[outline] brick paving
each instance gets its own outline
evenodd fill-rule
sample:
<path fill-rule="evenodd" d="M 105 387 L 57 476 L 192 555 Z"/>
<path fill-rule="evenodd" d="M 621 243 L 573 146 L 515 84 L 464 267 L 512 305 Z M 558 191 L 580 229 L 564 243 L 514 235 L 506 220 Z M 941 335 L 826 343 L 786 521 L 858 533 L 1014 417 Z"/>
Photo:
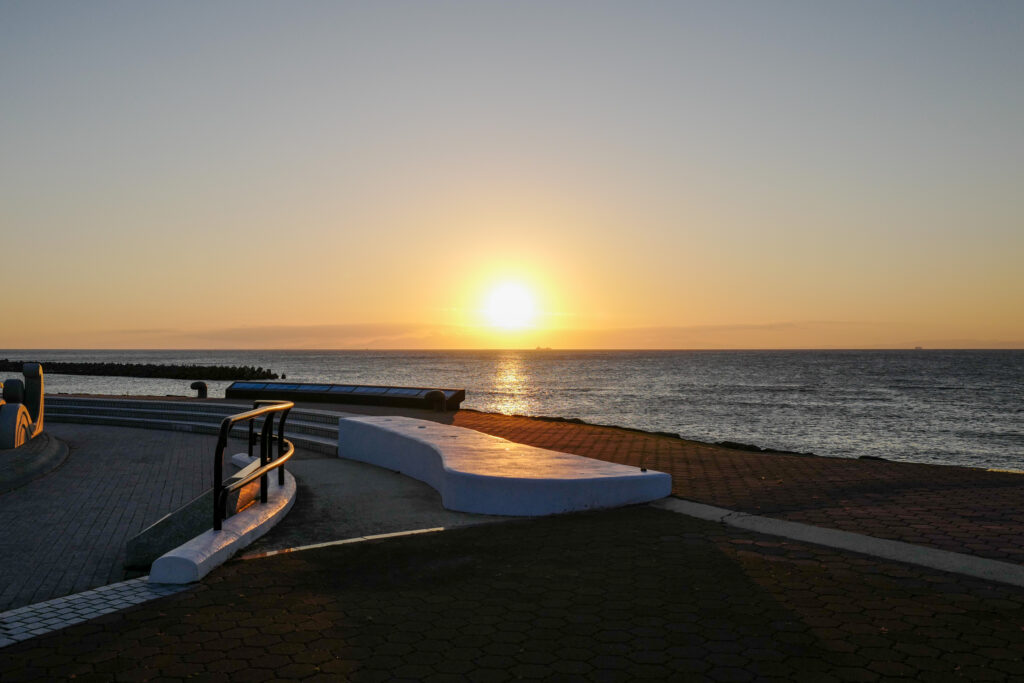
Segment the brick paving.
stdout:
<path fill-rule="evenodd" d="M 167 584 L 150 584 L 147 577 L 140 577 L 94 589 L 20 607 L 0 613 L 0 647 L 77 624 L 107 613 L 118 611 L 126 607 L 185 590 L 188 586 Z"/>
<path fill-rule="evenodd" d="M 5 682 L 68 679 L 79 681 L 233 680 L 382 681 L 497 681 L 519 679 L 602 681 L 653 679 L 739 681 L 1020 680 L 1024 675 L 1024 590 L 751 534 L 645 506 L 513 522 L 300 552 L 226 564 L 194 589 L 0 649 L 0 668 Z"/>
<path fill-rule="evenodd" d="M 1024 475 L 968 468 L 884 461 L 754 453 L 622 429 L 464 411 L 443 419 L 451 423 L 531 445 L 671 473 L 674 496 L 729 509 L 864 534 L 1024 565 Z"/>
<path fill-rule="evenodd" d="M 87 590 L 123 580 L 124 545 L 130 537 L 212 486 L 211 437 L 180 432 L 104 428 L 95 426 L 52 424 L 46 431 L 68 443 L 71 452 L 61 468 L 0 496 L 0 518 L 5 521 L 0 540 L 0 611 Z"/>

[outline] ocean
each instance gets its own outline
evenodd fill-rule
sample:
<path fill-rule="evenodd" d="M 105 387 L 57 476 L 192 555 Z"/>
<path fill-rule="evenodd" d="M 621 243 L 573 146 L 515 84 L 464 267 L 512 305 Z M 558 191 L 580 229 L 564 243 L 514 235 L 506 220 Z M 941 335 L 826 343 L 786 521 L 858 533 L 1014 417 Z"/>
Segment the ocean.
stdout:
<path fill-rule="evenodd" d="M 46 361 L 97 361 L 143 363 L 249 365 L 269 368 L 296 381 L 463 388 L 468 392 L 463 407 L 509 414 L 578 418 L 588 422 L 679 434 L 684 438 L 710 442 L 727 440 L 771 448 L 839 457 L 875 456 L 894 460 L 1024 470 L 1024 350 L 971 351 L 914 350 L 896 351 L 186 351 L 4 350 L 0 358 Z M 188 381 L 45 374 L 46 392 L 143 395 L 193 395 Z M 228 382 L 209 382 L 211 396 L 222 396 Z"/>

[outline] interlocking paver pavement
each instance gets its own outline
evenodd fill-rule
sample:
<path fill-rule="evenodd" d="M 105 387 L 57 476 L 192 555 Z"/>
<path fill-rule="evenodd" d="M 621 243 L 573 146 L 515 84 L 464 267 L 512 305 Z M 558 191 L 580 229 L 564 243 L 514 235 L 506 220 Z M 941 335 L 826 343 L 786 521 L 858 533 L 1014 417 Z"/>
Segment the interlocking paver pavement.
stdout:
<path fill-rule="evenodd" d="M 757 535 L 647 507 L 639 507 L 464 528 L 441 533 L 340 546 L 226 564 L 193 589 L 0 650 L 0 667 L 5 681 L 64 679 L 137 681 L 199 677 L 203 680 L 509 680 L 517 678 L 610 681 L 639 679 L 873 681 L 900 678 L 923 680 L 1019 680 L 1024 674 L 1024 590 Z"/>
<path fill-rule="evenodd" d="M 527 520 L 292 553 L 226 564 L 193 589 L 0 649 L 2 680 L 266 680 L 500 680 L 538 678 L 573 680 L 695 679 L 700 680 L 1024 680 L 1024 590 L 743 531 L 643 506 L 604 512 Z M 534 445 L 672 472 L 676 495 L 716 505 L 1019 562 L 1023 476 L 953 468 L 748 453 L 626 430 L 461 411 L 455 414 L 418 414 Z M 173 452 L 178 432 L 138 432 Z M 198 472 L 209 470 L 209 440 L 200 436 Z M 66 515 L 53 524 L 78 524 Z M 109 519 L 104 534 L 120 527 Z"/>
<path fill-rule="evenodd" d="M 148 577 L 141 577 L 66 596 L 36 603 L 0 613 L 0 647 L 88 620 L 97 616 L 122 609 L 126 607 L 184 590 L 188 586 L 148 583 Z"/>
<path fill-rule="evenodd" d="M 212 486 L 212 448 L 210 436 L 178 432 L 106 428 L 97 426 L 48 424 L 46 432 L 69 443 L 70 455 L 59 469 L 0 496 L 0 516 L 5 528 L 0 540 L 0 611 L 98 587 L 124 579 L 124 545 L 130 537 Z"/>

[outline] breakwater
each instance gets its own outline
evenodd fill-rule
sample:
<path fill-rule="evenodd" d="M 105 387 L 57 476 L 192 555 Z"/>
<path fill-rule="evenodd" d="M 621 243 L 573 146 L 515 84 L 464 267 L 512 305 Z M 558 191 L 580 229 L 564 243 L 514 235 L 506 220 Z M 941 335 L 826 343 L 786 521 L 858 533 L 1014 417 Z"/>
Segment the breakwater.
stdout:
<path fill-rule="evenodd" d="M 146 363 L 78 362 L 44 361 L 43 366 L 44 372 L 59 374 L 172 379 L 219 380 L 227 381 L 234 380 L 277 379 L 278 375 L 271 370 L 260 367 L 244 366 L 160 364 Z M 12 361 L 4 358 L 0 363 L 0 372 L 21 372 L 24 361 Z"/>

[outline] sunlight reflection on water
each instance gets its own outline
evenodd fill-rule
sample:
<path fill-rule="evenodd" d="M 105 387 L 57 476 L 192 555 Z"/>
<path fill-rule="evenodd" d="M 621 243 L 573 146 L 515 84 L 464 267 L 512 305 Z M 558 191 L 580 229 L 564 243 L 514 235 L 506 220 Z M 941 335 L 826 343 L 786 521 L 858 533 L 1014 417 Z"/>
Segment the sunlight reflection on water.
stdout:
<path fill-rule="evenodd" d="M 500 359 L 496 365 L 492 387 L 493 396 L 484 409 L 490 412 L 498 412 L 511 415 L 518 414 L 529 414 L 531 403 L 527 398 L 529 391 L 526 374 L 521 356 L 511 355 Z"/>

